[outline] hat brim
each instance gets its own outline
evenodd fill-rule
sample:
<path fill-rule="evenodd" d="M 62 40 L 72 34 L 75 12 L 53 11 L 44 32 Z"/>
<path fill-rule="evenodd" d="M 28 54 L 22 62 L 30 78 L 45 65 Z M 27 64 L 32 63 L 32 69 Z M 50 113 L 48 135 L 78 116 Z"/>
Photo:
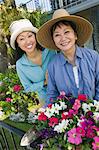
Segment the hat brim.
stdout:
<path fill-rule="evenodd" d="M 35 27 L 24 27 L 19 30 L 18 28 L 15 32 L 12 33 L 10 40 L 10 44 L 13 49 L 17 49 L 15 47 L 15 43 L 16 39 L 20 33 L 28 31 L 35 33 L 39 32 L 37 31 L 39 30 Z"/>
<path fill-rule="evenodd" d="M 71 16 L 62 17 L 54 19 L 49 20 L 49 21 L 42 25 L 37 33 L 37 39 L 40 44 L 41 45 L 46 48 L 59 50 L 55 45 L 53 39 L 52 40 L 51 30 L 52 26 L 57 22 L 62 20 L 71 21 L 76 25 L 77 37 L 77 44 L 80 46 L 84 46 L 84 45 L 88 40 L 91 36 L 93 31 L 93 28 L 91 23 L 85 19 L 79 16 L 69 15 Z"/>

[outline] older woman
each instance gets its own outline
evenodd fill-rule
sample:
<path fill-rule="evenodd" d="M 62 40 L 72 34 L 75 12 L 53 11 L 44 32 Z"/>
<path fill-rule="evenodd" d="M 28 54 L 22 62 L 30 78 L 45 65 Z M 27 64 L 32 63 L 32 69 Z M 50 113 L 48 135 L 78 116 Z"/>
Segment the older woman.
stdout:
<path fill-rule="evenodd" d="M 40 98 L 40 102 L 43 103 L 45 103 L 46 95 L 46 82 L 47 84 L 46 77 L 47 67 L 49 62 L 55 54 L 55 51 L 50 51 L 47 49 L 42 48 L 37 42 L 36 38 L 36 34 L 38 30 L 37 28 L 33 26 L 31 22 L 27 19 L 22 19 L 12 22 L 12 24 L 10 26 L 11 35 L 10 42 L 12 48 L 16 50 L 18 55 L 18 59 L 16 63 L 16 67 L 18 75 L 23 86 L 26 92 L 38 92 Z"/>
<path fill-rule="evenodd" d="M 86 94 L 90 99 L 94 99 L 99 100 L 99 54 L 95 51 L 91 49 L 85 48 L 84 49 L 84 45 L 90 37 L 92 33 L 93 29 L 93 28 L 90 22 L 83 18 L 78 16 L 72 15 L 71 15 L 64 9 L 59 9 L 54 12 L 52 19 L 45 23 L 39 30 L 37 34 L 37 38 L 40 44 L 45 47 L 51 49 L 55 49 L 61 52 L 54 57 L 54 58 L 50 63 L 48 69 L 48 86 L 47 93 L 48 97 L 47 102 L 49 103 L 50 98 L 56 99 L 56 98 L 59 94 L 61 91 L 65 91 L 67 95 L 71 93 L 74 97 L 77 97 L 79 93 L 80 94 Z"/>

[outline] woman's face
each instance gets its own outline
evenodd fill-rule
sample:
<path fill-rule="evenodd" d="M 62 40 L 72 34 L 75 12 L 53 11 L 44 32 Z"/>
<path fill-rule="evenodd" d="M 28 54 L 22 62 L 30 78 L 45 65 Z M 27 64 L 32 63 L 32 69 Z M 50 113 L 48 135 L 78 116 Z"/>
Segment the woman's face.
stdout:
<path fill-rule="evenodd" d="M 75 48 L 75 42 L 77 39 L 77 35 L 76 34 L 70 25 L 66 25 L 62 23 L 60 24 L 58 25 L 60 26 L 57 26 L 53 33 L 53 39 L 56 46 L 62 51 L 64 52 L 62 53 L 66 53 L 68 51 L 74 50 Z"/>
<path fill-rule="evenodd" d="M 25 32 L 20 33 L 16 40 L 18 44 L 19 47 L 28 54 L 28 53 L 32 53 L 35 49 L 36 45 L 36 41 L 35 34 L 29 31 Z"/>

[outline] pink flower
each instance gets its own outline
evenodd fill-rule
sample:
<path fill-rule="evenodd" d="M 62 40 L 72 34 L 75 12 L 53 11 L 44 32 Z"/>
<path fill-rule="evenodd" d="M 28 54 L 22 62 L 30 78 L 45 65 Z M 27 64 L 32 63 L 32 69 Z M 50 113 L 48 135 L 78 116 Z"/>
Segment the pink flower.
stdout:
<path fill-rule="evenodd" d="M 82 94 L 79 94 L 78 97 L 79 100 L 83 101 L 87 101 L 87 99 L 88 99 L 86 95 Z"/>
<path fill-rule="evenodd" d="M 59 97 L 58 95 L 57 99 L 62 100 L 65 96 L 66 95 L 64 91 L 61 91 Z"/>
<path fill-rule="evenodd" d="M 42 113 L 40 113 L 39 117 L 38 115 L 38 120 L 42 121 L 46 121 L 47 119 L 47 117 L 44 113 L 43 111 Z"/>
<path fill-rule="evenodd" d="M 61 90 L 60 95 L 65 96 L 66 95 L 64 91 L 62 91 Z"/>
<path fill-rule="evenodd" d="M 95 150 L 99 150 L 99 137 L 97 136 L 96 136 L 93 138 L 94 140 L 93 144 L 92 142 L 93 148 Z"/>
<path fill-rule="evenodd" d="M 86 137 L 91 138 L 95 137 L 95 133 L 94 130 L 90 129 L 89 128 L 86 132 Z"/>
<path fill-rule="evenodd" d="M 21 90 L 21 86 L 19 85 L 15 85 L 13 88 L 13 89 L 15 92 L 19 92 Z"/>
<path fill-rule="evenodd" d="M 76 128 L 74 128 L 68 131 L 68 142 L 72 143 L 73 144 L 80 145 L 78 144 L 82 143 L 82 139 L 80 134 L 78 133 L 77 132 Z"/>
<path fill-rule="evenodd" d="M 13 100 L 10 98 L 6 98 L 6 102 L 11 102 Z"/>
<path fill-rule="evenodd" d="M 54 117 L 53 117 L 49 118 L 50 123 L 49 121 L 49 126 L 50 126 L 54 127 L 57 123 L 58 125 L 58 118 Z"/>
<path fill-rule="evenodd" d="M 91 127 L 93 128 L 92 129 L 96 130 L 98 132 L 99 131 L 99 127 L 96 127 L 95 125 Z"/>
<path fill-rule="evenodd" d="M 53 103 L 54 99 L 53 101 L 53 98 L 50 98 L 50 102 Z"/>
<path fill-rule="evenodd" d="M 68 113 L 68 118 L 73 118 L 74 112 L 76 112 L 72 109 L 70 109 Z"/>
<path fill-rule="evenodd" d="M 82 127 L 78 127 L 76 128 L 77 132 L 78 133 L 83 137 L 85 137 L 85 131 Z"/>
<path fill-rule="evenodd" d="M 81 106 L 80 101 L 77 99 L 76 99 L 74 104 L 72 108 L 75 110 L 78 110 Z"/>

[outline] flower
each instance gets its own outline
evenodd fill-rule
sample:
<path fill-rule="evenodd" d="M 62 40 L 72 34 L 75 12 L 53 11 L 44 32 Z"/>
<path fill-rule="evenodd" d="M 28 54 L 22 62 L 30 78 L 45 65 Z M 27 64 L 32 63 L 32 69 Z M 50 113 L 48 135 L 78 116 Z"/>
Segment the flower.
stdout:
<path fill-rule="evenodd" d="M 39 101 L 38 96 L 36 92 L 31 92 L 25 93 L 21 85 L 15 85 L 12 87 L 8 86 L 8 91 L 6 92 L 6 96 L 4 100 L 2 101 L 1 99 L 0 103 L 0 107 L 2 107 L 2 112 L 3 112 L 1 117 L 0 118 L 0 119 L 5 118 L 2 116 L 6 115 L 8 117 L 9 115 L 9 119 L 15 121 L 21 122 L 26 121 L 28 121 L 27 117 L 29 113 L 29 111 L 35 112 L 39 107 L 41 107 L 41 104 L 40 106 Z M 35 106 L 35 110 L 34 108 Z M 30 123 L 30 120 L 29 121 Z"/>
<path fill-rule="evenodd" d="M 99 148 L 99 137 L 97 136 L 96 136 L 93 138 L 94 140 L 93 144 L 92 142 L 93 148 L 94 150 L 98 150 Z"/>
<path fill-rule="evenodd" d="M 0 120 L 3 120 L 8 117 L 12 120 L 15 121 L 17 120 L 18 122 L 21 121 L 27 121 L 32 122 L 31 119 L 31 117 L 27 118 L 27 116 L 31 113 L 29 112 L 34 112 L 41 107 L 42 107 L 43 104 L 41 103 L 39 103 L 38 93 L 36 92 L 30 92 L 26 93 L 23 88 L 22 84 L 21 84 L 17 73 L 16 70 L 15 66 L 11 66 L 9 63 L 10 66 L 5 73 L 0 73 Z M 22 115 L 23 117 L 25 119 L 22 119 Z"/>
<path fill-rule="evenodd" d="M 78 99 L 83 101 L 87 101 L 87 96 L 88 95 L 80 94 L 78 95 Z"/>
<path fill-rule="evenodd" d="M 13 90 L 13 91 L 18 92 L 21 90 L 21 86 L 19 85 L 14 85 Z"/>
<path fill-rule="evenodd" d="M 78 129 L 74 128 L 68 131 L 68 142 L 72 143 L 73 144 L 80 145 L 78 144 L 82 143 L 82 141 L 81 134 L 77 132 L 77 130 Z"/>
<path fill-rule="evenodd" d="M 41 140 L 39 144 L 43 144 L 42 149 L 46 148 L 57 149 L 57 147 L 63 149 L 71 150 L 77 146 L 79 147 L 82 146 L 86 149 L 87 149 L 91 150 L 93 147 L 93 150 L 98 150 L 99 142 L 98 136 L 99 132 L 98 124 L 99 118 L 98 113 L 99 109 L 96 104 L 99 102 L 95 102 L 97 101 L 87 99 L 87 95 L 80 95 L 76 98 L 71 95 L 65 95 L 63 91 L 62 91 L 55 101 L 54 101 L 45 108 L 41 108 L 36 112 L 32 118 L 33 120 L 33 129 L 36 128 L 36 133 L 38 133 Z M 33 138 L 32 142 L 36 141 L 38 139 L 34 138 L 36 139 Z M 37 142 L 36 145 L 37 147 Z"/>
<path fill-rule="evenodd" d="M 6 102 L 11 102 L 12 99 L 10 98 L 6 98 Z"/>

